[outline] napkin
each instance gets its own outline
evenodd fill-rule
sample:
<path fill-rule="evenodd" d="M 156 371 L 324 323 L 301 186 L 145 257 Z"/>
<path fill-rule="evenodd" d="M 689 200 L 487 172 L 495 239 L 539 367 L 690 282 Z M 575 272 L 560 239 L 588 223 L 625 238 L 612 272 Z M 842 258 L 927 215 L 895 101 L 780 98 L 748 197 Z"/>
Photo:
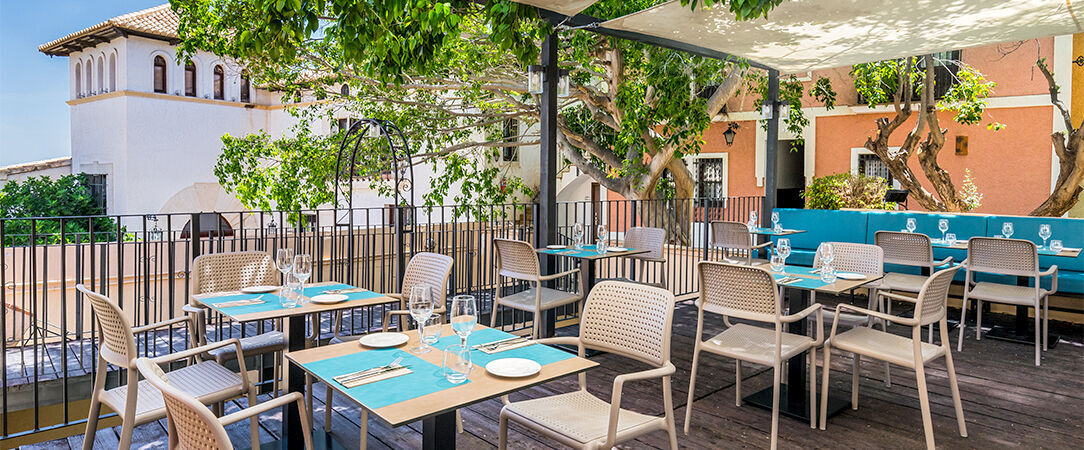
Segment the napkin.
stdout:
<path fill-rule="evenodd" d="M 253 305 L 266 303 L 265 301 L 257 299 L 243 299 L 241 300 L 237 300 L 218 303 L 214 304 L 215 307 L 220 308 L 232 307 Z"/>

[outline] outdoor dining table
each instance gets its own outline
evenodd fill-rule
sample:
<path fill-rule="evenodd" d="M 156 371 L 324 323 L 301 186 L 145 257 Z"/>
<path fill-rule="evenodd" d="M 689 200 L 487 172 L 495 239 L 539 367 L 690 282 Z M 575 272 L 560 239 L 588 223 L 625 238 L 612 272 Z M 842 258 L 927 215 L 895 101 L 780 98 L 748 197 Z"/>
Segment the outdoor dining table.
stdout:
<path fill-rule="evenodd" d="M 759 244 L 763 243 L 763 238 L 782 237 L 796 234 L 805 233 L 807 230 L 789 229 L 782 229 L 777 231 L 773 228 L 758 227 L 750 228 L 750 233 L 757 236 L 756 243 Z M 757 258 L 766 256 L 768 255 L 760 255 L 760 251 L 767 252 L 766 248 L 757 251 Z"/>
<path fill-rule="evenodd" d="M 455 411 L 473 404 L 521 390 L 558 378 L 579 373 L 600 365 L 595 362 L 547 345 L 535 344 L 490 354 L 477 350 L 470 351 L 474 367 L 465 383 L 454 384 L 446 380 L 442 366 L 443 348 L 460 343 L 460 337 L 454 333 L 451 324 L 443 324 L 442 336 L 428 353 L 418 354 L 405 350 L 415 348 L 419 342 L 418 332 L 408 332 L 409 341 L 397 347 L 376 349 L 367 348 L 354 341 L 286 353 L 288 361 L 355 402 L 393 427 L 398 427 L 422 420 L 423 449 L 454 449 L 456 445 Z M 400 365 L 409 366 L 410 373 L 349 388 L 335 381 L 334 377 L 390 363 L 401 356 Z M 541 364 L 541 371 L 534 375 L 516 378 L 498 377 L 487 372 L 484 367 L 490 362 L 501 358 L 526 358 Z M 477 325 L 466 341 L 468 346 L 488 343 L 515 336 L 499 330 Z"/>
<path fill-rule="evenodd" d="M 794 312 L 803 310 L 810 305 L 810 292 L 816 292 L 837 295 L 860 288 L 870 283 L 880 280 L 883 276 L 869 276 L 860 280 L 846 280 L 838 277 L 833 283 L 824 283 L 811 267 L 785 265 L 782 273 L 771 273 L 777 282 L 789 277 L 800 278 L 797 282 L 778 285 L 786 290 L 797 291 L 788 296 L 789 311 Z M 810 411 L 806 360 L 808 351 L 788 359 L 786 378 L 786 384 L 780 386 L 779 409 L 782 414 L 808 423 Z M 743 400 L 753 405 L 772 410 L 773 388 L 769 387 L 747 396 Z M 849 397 L 842 395 L 831 395 L 829 399 L 827 415 L 831 416 L 850 406 Z M 792 334 L 807 335 L 807 320 L 799 320 L 789 324 L 787 331 Z M 762 262 L 754 265 L 764 265 Z"/>
<path fill-rule="evenodd" d="M 311 314 L 365 306 L 384 304 L 399 301 L 369 290 L 346 293 L 347 300 L 338 303 L 324 304 L 314 303 L 309 300 L 314 296 L 333 289 L 355 289 L 355 286 L 334 282 L 319 282 L 306 285 L 303 289 L 304 302 L 298 307 L 288 308 L 282 306 L 277 292 L 261 294 L 248 294 L 235 291 L 207 293 L 194 295 L 193 299 L 205 306 L 237 322 L 245 322 L 270 319 L 287 319 L 287 339 L 289 351 L 296 351 L 304 349 L 306 340 L 306 324 L 305 317 Z M 291 406 L 284 406 L 281 439 L 282 448 L 294 449 L 302 446 L 302 427 L 299 412 Z M 304 372 L 299 368 L 290 366 L 288 381 L 285 392 L 305 392 Z M 261 298 L 265 303 L 222 307 L 215 304 Z"/>
<path fill-rule="evenodd" d="M 1034 345 L 1035 335 L 1032 329 L 1032 325 L 1028 319 L 1028 305 L 1016 305 L 1014 325 L 1011 329 L 1000 325 L 995 325 L 985 333 L 987 337 L 1004 341 L 1030 345 Z M 1071 258 L 1078 257 L 1083 249 L 1079 248 L 1064 248 L 1057 252 L 1050 249 L 1041 247 L 1036 249 L 1039 256 L 1047 256 Z M 941 239 L 935 239 L 931 237 L 931 247 L 960 250 L 966 251 L 968 247 L 968 240 L 957 240 L 951 244 Z M 1054 348 L 1060 340 L 1060 336 L 1055 334 L 1048 334 L 1048 348 Z M 1021 286 L 1027 286 L 1029 282 L 1029 277 L 1017 277 L 1017 284 Z"/>
<path fill-rule="evenodd" d="M 535 249 L 538 253 L 542 254 L 567 257 L 581 261 L 581 284 L 584 290 L 584 299 L 594 286 L 597 280 L 595 262 L 606 259 L 636 255 L 650 252 L 649 250 L 629 248 L 622 251 L 616 251 L 610 248 L 604 253 L 598 253 L 596 245 L 584 245 L 579 251 L 571 246 L 560 248 L 545 248 Z M 543 329 L 544 336 L 553 336 L 555 332 L 555 317 L 551 317 L 552 311 L 547 313 Z"/>

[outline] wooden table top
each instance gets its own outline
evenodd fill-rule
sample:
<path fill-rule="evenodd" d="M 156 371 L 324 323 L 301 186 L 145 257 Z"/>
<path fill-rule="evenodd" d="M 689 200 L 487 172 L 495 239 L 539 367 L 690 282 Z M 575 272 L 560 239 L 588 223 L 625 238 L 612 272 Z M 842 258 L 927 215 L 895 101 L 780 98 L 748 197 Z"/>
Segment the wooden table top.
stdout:
<path fill-rule="evenodd" d="M 617 251 L 609 250 L 604 254 L 600 254 L 592 249 L 588 249 L 576 250 L 576 252 L 582 252 L 589 253 L 589 255 L 584 255 L 572 253 L 565 254 L 559 253 L 554 253 L 554 251 L 569 250 L 575 250 L 572 246 L 567 246 L 563 249 L 539 248 L 535 251 L 546 255 L 561 256 L 591 261 L 609 258 L 631 256 L 650 252 L 649 250 L 643 249 L 632 249 L 625 251 Z"/>
<path fill-rule="evenodd" d="M 270 311 L 256 312 L 244 314 L 231 314 L 229 308 L 219 309 L 213 308 L 207 299 L 229 295 L 238 295 L 243 293 L 237 291 L 229 291 L 225 292 L 216 292 L 193 295 L 192 298 L 206 307 L 214 309 L 233 320 L 240 322 L 299 316 L 315 313 L 395 302 L 400 300 L 382 295 L 371 298 L 345 301 L 333 304 L 320 304 L 309 301 L 299 307 L 291 308 L 282 308 Z M 335 285 L 343 283 L 329 281 L 305 284 L 306 288 Z"/>
<path fill-rule="evenodd" d="M 772 236 L 785 236 L 794 234 L 805 233 L 807 230 L 789 229 L 784 229 L 777 232 L 771 228 L 764 228 L 758 227 L 750 230 L 751 234 L 763 235 Z"/>
<path fill-rule="evenodd" d="M 1048 248 L 1038 248 L 1038 254 L 1041 256 L 1067 257 L 1074 258 L 1080 255 L 1082 249 L 1078 248 L 1064 248 L 1056 254 L 1051 252 Z M 966 250 L 968 249 L 968 240 L 958 240 L 953 243 L 953 245 L 949 245 L 945 242 L 939 239 L 931 239 L 931 243 L 932 247 L 949 249 Z"/>
<path fill-rule="evenodd" d="M 883 275 L 877 276 L 868 276 L 864 279 L 860 280 L 846 280 L 838 277 L 834 282 L 814 289 L 810 289 L 802 286 L 780 284 L 780 286 L 789 288 L 809 290 L 837 295 L 862 287 L 867 284 L 879 281 L 883 278 Z M 813 268 L 800 266 L 793 266 L 787 265 L 784 269 L 785 275 L 801 278 L 820 280 L 820 275 L 812 272 Z M 768 270 L 768 265 L 763 263 L 761 264 L 755 264 Z M 779 274 L 772 273 L 777 277 Z"/>
<path fill-rule="evenodd" d="M 533 376 L 521 378 L 504 378 L 491 375 L 482 367 L 475 366 L 469 376 L 469 382 L 393 404 L 370 410 L 384 421 L 395 427 L 414 422 L 429 417 L 456 410 L 472 404 L 524 389 L 555 379 L 579 373 L 598 366 L 597 362 L 573 355 L 567 359 L 543 365 L 540 373 Z M 352 341 L 286 353 L 286 358 L 349 398 L 341 385 L 332 380 L 324 380 L 304 366 L 309 363 L 368 350 L 356 341 Z M 410 354 L 442 368 L 443 352 L 436 348 L 425 354 Z M 411 339 L 397 348 L 404 350 L 414 348 L 418 343 L 418 332 L 406 332 Z M 450 324 L 443 324 L 442 335 L 446 336 L 455 334 Z M 474 331 L 488 328 L 478 324 Z"/>

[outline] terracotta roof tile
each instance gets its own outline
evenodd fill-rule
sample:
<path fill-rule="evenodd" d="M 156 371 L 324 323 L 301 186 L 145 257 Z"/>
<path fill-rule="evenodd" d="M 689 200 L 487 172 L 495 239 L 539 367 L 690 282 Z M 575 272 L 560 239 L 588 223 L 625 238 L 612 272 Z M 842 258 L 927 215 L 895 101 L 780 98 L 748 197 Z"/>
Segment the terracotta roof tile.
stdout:
<path fill-rule="evenodd" d="M 64 56 L 73 51 L 70 46 L 65 45 L 84 37 L 115 29 L 169 39 L 178 39 L 177 29 L 179 25 L 179 17 L 175 14 L 168 3 L 162 5 L 118 16 L 92 26 L 39 46 L 39 51 L 47 54 Z"/>

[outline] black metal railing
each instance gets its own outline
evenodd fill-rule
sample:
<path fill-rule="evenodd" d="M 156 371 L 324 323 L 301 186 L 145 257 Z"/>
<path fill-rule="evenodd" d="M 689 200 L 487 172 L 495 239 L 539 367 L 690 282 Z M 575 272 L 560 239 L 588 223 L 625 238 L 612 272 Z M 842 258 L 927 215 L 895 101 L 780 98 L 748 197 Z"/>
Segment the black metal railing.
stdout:
<path fill-rule="evenodd" d="M 380 292 L 397 292 L 404 264 L 417 252 L 438 252 L 455 258 L 448 295 L 474 294 L 487 324 L 495 290 L 514 291 L 524 285 L 496 277 L 492 238 L 515 238 L 535 243 L 537 205 L 530 204 L 420 206 L 416 207 L 355 208 L 351 210 L 259 211 L 0 219 L 0 335 L 3 339 L 0 361 L 3 365 L 0 437 L 9 438 L 84 421 L 91 377 L 97 363 L 97 327 L 90 309 L 73 287 L 80 283 L 119 302 L 134 327 L 178 317 L 189 298 L 189 272 L 192 259 L 201 254 L 248 250 L 272 251 L 283 246 L 314 255 L 313 281 L 340 281 Z M 762 196 L 714 199 L 632 200 L 565 202 L 558 204 L 558 237 L 569 240 L 574 222 L 585 223 L 589 239 L 594 239 L 596 224 L 607 223 L 609 242 L 618 244 L 629 226 L 657 226 L 668 230 L 666 271 L 651 266 L 644 281 L 661 282 L 683 299 L 697 294 L 695 262 L 714 256 L 708 245 L 708 222 L 715 220 L 745 221 L 750 211 L 762 209 Z M 188 344 L 188 330 L 181 326 L 136 336 L 138 351 L 149 356 L 179 351 Z M 210 313 L 205 324 L 208 340 L 242 337 L 274 328 L 272 321 L 237 324 Z M 343 333 L 356 334 L 379 328 L 385 311 L 397 304 L 357 308 L 344 314 Z M 508 331 L 531 326 L 531 314 L 502 311 L 499 323 Z M 598 267 L 599 276 L 630 276 L 633 265 L 611 258 Z M 333 334 L 326 315 L 315 329 L 316 343 L 326 342 Z M 576 318 L 578 305 L 568 305 L 555 312 L 558 321 Z M 271 361 L 260 358 L 249 365 L 262 368 L 265 381 L 271 376 Z M 112 371 L 107 388 L 123 383 Z M 576 279 L 560 287 L 575 288 Z"/>

